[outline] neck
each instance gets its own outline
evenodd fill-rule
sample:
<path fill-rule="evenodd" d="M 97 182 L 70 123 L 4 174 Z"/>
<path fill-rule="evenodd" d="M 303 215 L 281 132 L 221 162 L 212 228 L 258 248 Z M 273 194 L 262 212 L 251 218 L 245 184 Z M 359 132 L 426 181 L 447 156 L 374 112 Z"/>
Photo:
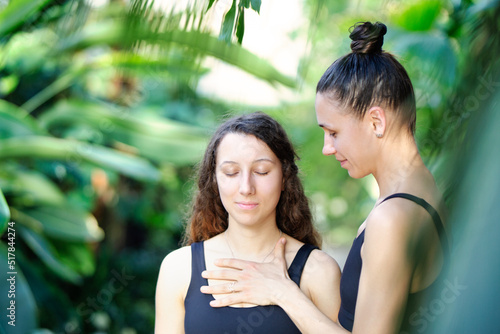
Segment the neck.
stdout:
<path fill-rule="evenodd" d="M 384 148 L 379 155 L 378 162 L 376 169 L 373 174 L 379 186 L 380 194 L 381 199 L 393 193 L 407 191 L 408 186 L 421 179 L 429 174 L 418 151 L 414 138 L 407 135 L 401 135 L 401 137 L 389 142 L 384 143 Z"/>
<path fill-rule="evenodd" d="M 230 223 L 228 228 L 223 234 L 229 250 L 235 258 L 262 262 L 267 259 L 274 249 L 274 248 L 282 233 L 277 227 L 276 224 L 268 227 L 261 226 L 257 229 L 253 229 Z"/>

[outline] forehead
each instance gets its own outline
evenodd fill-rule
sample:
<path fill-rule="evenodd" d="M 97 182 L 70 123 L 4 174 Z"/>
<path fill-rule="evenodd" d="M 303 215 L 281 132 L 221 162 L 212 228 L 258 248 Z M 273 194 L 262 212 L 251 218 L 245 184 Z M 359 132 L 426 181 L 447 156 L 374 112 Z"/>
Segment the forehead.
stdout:
<path fill-rule="evenodd" d="M 325 127 L 330 128 L 335 125 L 356 120 L 354 116 L 348 113 L 341 103 L 335 100 L 330 98 L 324 94 L 319 93 L 316 95 L 315 106 L 316 114 L 318 125 L 321 127 Z"/>
<path fill-rule="evenodd" d="M 217 154 L 216 159 L 218 163 L 225 161 L 239 162 L 252 161 L 266 158 L 264 159 L 275 161 L 279 160 L 266 143 L 252 135 L 237 133 L 230 133 L 225 135 L 221 141 L 217 150 Z"/>

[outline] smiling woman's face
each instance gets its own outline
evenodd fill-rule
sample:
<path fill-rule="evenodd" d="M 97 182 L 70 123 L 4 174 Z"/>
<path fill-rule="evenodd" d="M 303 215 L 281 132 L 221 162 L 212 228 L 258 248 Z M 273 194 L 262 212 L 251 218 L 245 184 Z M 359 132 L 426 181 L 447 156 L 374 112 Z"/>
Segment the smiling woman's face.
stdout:
<path fill-rule="evenodd" d="M 216 164 L 216 178 L 221 201 L 229 216 L 229 224 L 233 223 L 258 226 L 268 223 L 276 223 L 276 207 L 280 199 L 283 183 L 282 165 L 277 157 L 265 143 L 254 136 L 237 133 L 228 133 L 221 141 L 217 149 Z"/>
<path fill-rule="evenodd" d="M 324 131 L 324 143 L 322 153 L 325 155 L 334 155 L 336 159 L 340 162 L 342 168 L 346 169 L 351 177 L 356 178 L 360 178 L 373 173 L 373 164 L 377 158 L 373 144 L 375 136 L 366 115 L 362 120 L 346 112 L 324 94 L 318 93 L 316 97 L 315 107 L 318 124 Z"/>

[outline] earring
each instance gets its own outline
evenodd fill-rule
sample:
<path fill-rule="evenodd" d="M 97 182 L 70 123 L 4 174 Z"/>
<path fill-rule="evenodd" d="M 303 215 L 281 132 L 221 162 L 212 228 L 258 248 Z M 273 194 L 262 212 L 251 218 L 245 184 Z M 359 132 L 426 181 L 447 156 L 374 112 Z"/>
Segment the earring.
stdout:
<path fill-rule="evenodd" d="M 381 133 L 377 133 L 376 136 L 378 138 L 382 138 L 383 134 Z"/>

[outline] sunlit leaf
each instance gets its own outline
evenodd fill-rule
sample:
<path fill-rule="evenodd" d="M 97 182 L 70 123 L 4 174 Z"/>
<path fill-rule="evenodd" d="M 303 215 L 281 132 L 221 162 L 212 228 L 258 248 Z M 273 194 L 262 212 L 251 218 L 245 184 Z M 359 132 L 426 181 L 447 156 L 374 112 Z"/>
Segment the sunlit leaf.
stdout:
<path fill-rule="evenodd" d="M 7 223 L 9 222 L 10 218 L 10 210 L 5 198 L 1 189 L 0 190 L 0 235 L 2 235 L 4 231 L 5 231 L 7 227 Z"/>
<path fill-rule="evenodd" d="M 220 33 L 219 38 L 229 44 L 230 44 L 235 22 L 236 10 L 237 6 L 236 5 L 236 0 L 233 0 L 232 3 L 231 7 L 227 13 L 224 16 L 223 22 Z"/>
<path fill-rule="evenodd" d="M 0 160 L 16 158 L 33 158 L 55 160 L 62 160 L 71 163 L 82 163 L 80 162 L 92 163 L 104 167 L 110 168 L 123 174 L 137 179 L 153 181 L 159 179 L 159 172 L 152 164 L 141 158 L 112 149 L 105 147 L 72 140 L 59 139 L 47 137 L 32 136 L 24 138 L 13 138 L 0 140 Z"/>
<path fill-rule="evenodd" d="M 0 12 L 0 36 L 4 36 L 10 32 L 26 22 L 32 15 L 36 13 L 42 8 L 46 5 L 52 1 L 50 0 L 10 0 L 7 6 L 4 10 Z"/>
<path fill-rule="evenodd" d="M 90 241 L 101 241 L 104 235 L 102 230 L 93 216 L 86 212 L 72 207 L 53 207 L 45 206 L 36 209 L 24 210 L 25 214 L 40 222 L 43 228 L 43 233 L 48 236 L 55 239 L 67 241 L 83 242 Z"/>
<path fill-rule="evenodd" d="M 57 275 L 62 278 L 68 281 L 77 284 L 82 282 L 82 278 L 79 274 L 60 262 L 57 252 L 51 244 L 42 236 L 29 229 L 18 226 L 18 233 L 22 236 L 23 240 L 40 259 L 43 263 Z"/>
<path fill-rule="evenodd" d="M 228 44 L 207 33 L 197 31 L 169 30 L 162 32 L 154 32 L 148 31 L 144 28 L 135 32 L 131 32 L 127 35 L 123 27 L 119 26 L 116 22 L 98 22 L 78 33 L 62 40 L 55 51 L 58 53 L 88 48 L 97 45 L 103 45 L 121 43 L 122 46 L 127 47 L 134 41 L 138 41 L 142 40 L 145 42 L 158 45 L 162 47 L 170 47 L 174 44 L 189 48 L 203 55 L 212 56 L 237 67 L 259 78 L 267 81 L 272 84 L 276 83 L 280 83 L 286 86 L 296 87 L 296 80 L 281 73 L 267 61 L 253 54 L 239 45 Z"/>
<path fill-rule="evenodd" d="M 54 129 L 61 131 L 66 127 L 70 129 L 83 124 L 88 126 L 92 129 L 99 129 L 99 135 L 109 140 L 124 143 L 138 150 L 140 155 L 156 161 L 160 161 L 186 165 L 199 161 L 207 144 L 206 130 L 171 120 L 157 115 L 162 111 L 145 107 L 139 115 L 126 110 L 116 107 L 74 100 L 56 105 L 53 109 L 44 113 L 40 118 L 40 123 L 49 130 Z"/>

